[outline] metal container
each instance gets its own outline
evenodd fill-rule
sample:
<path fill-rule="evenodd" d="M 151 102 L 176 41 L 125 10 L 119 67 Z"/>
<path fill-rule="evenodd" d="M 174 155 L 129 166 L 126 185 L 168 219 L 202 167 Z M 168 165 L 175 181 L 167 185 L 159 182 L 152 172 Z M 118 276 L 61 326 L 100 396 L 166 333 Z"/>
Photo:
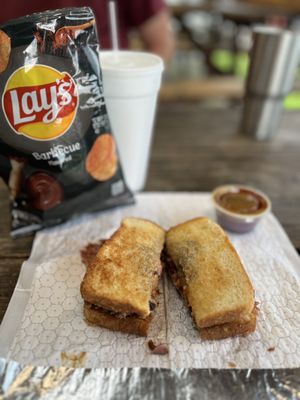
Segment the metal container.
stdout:
<path fill-rule="evenodd" d="M 299 63 L 300 53 L 300 38 L 299 34 L 291 31 L 273 27 L 257 26 L 253 30 L 253 46 L 250 55 L 251 58 L 249 71 L 246 83 L 246 91 L 241 126 L 241 132 L 252 136 L 259 140 L 263 140 L 271 138 L 277 133 L 281 119 L 283 99 L 291 90 L 294 82 L 296 70 Z"/>
<path fill-rule="evenodd" d="M 297 58 L 297 37 L 292 31 L 284 30 L 279 28 L 267 27 L 263 26 L 254 28 L 253 33 L 253 47 L 250 56 L 251 60 L 249 72 L 246 84 L 246 88 L 247 94 L 259 96 L 277 97 L 281 97 L 288 94 L 292 87 L 293 80 L 299 56 Z"/>
<path fill-rule="evenodd" d="M 282 112 L 282 98 L 262 98 L 251 96 L 245 97 L 244 103 L 243 116 L 241 126 L 241 132 L 247 135 L 254 136 L 258 140 L 263 140 L 270 139 L 276 135 L 277 133 L 281 118 Z"/>

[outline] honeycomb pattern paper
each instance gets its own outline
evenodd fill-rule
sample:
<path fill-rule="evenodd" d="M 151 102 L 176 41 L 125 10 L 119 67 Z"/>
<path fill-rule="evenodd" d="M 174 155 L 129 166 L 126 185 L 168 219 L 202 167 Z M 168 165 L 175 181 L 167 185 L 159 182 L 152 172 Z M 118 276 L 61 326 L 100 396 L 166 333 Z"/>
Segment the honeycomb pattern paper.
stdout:
<path fill-rule="evenodd" d="M 80 250 L 88 243 L 109 237 L 125 216 L 138 216 L 151 219 L 166 228 L 197 216 L 215 218 L 209 194 L 138 194 L 136 205 L 84 218 L 37 234 L 29 261 L 35 270 L 28 294 L 28 303 L 18 305 L 24 309 L 23 317 L 10 331 L 17 330 L 10 340 L 8 357 L 22 363 L 30 363 L 36 365 L 63 365 L 65 356 L 82 356 L 82 367 L 122 367 L 209 368 L 277 368 L 300 367 L 300 288 L 297 276 L 300 270 L 299 259 L 283 230 L 273 215 L 266 216 L 253 232 L 241 235 L 229 234 L 255 287 L 255 296 L 260 308 L 256 332 L 246 337 L 239 337 L 218 341 L 202 341 L 183 302 L 165 275 L 161 285 L 160 302 L 148 338 L 143 338 L 88 325 L 84 320 L 82 311 L 83 301 L 78 290 L 86 268 L 81 261 Z M 152 355 L 147 345 L 149 339 L 169 345 L 169 355 Z M 17 302 L 16 295 L 22 290 L 22 280 L 26 279 L 25 264 L 12 302 Z M 7 321 L 1 332 L 7 335 Z"/>

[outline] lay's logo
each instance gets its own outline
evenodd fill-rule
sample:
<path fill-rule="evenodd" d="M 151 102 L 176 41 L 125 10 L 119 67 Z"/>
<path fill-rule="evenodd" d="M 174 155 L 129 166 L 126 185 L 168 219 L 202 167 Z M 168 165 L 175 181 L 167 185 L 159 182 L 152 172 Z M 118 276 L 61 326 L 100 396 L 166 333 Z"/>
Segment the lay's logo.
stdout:
<path fill-rule="evenodd" d="M 32 66 L 21 67 L 12 74 L 8 80 L 5 87 L 2 98 L 2 106 L 6 117 L 12 129 L 18 134 L 24 135 L 29 138 L 35 140 L 49 140 L 54 139 L 62 135 L 69 129 L 73 122 L 76 115 L 78 104 L 78 94 L 76 84 L 70 75 L 66 72 L 60 72 L 54 68 L 43 65 L 37 64 Z"/>

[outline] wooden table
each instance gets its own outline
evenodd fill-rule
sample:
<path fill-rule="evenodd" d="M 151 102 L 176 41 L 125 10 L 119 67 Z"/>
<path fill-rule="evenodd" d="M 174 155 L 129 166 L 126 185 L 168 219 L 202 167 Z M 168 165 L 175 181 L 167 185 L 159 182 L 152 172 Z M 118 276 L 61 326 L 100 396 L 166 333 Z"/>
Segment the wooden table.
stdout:
<path fill-rule="evenodd" d="M 252 185 L 266 192 L 271 198 L 273 205 L 273 211 L 283 225 L 295 247 L 300 250 L 300 226 L 299 222 L 300 206 L 300 137 L 299 132 L 300 114 L 295 112 L 285 113 L 279 135 L 270 142 L 261 143 L 237 134 L 241 108 L 205 109 L 196 103 L 173 103 L 171 104 L 161 104 L 159 108 L 148 181 L 146 187 L 146 191 L 210 191 L 217 185 L 234 182 Z M 10 217 L 7 190 L 1 181 L 0 186 L 0 321 L 3 316 L 16 283 L 22 262 L 29 257 L 32 242 L 32 238 L 9 239 Z"/>

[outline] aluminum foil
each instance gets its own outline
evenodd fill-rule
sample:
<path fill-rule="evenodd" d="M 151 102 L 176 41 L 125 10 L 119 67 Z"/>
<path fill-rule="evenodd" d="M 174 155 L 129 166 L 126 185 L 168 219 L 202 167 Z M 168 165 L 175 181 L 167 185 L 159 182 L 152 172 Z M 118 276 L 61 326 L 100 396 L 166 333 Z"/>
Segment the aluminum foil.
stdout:
<path fill-rule="evenodd" d="M 251 399 L 300 399 L 300 368 L 294 369 L 227 370 L 207 369 L 177 369 L 173 370 L 165 369 L 144 368 L 98 369 L 84 369 L 23 366 L 16 362 L 0 359 L 0 399 L 104 399 L 108 400 L 135 399 L 207 399 L 211 400 L 223 398 L 232 400 Z"/>

